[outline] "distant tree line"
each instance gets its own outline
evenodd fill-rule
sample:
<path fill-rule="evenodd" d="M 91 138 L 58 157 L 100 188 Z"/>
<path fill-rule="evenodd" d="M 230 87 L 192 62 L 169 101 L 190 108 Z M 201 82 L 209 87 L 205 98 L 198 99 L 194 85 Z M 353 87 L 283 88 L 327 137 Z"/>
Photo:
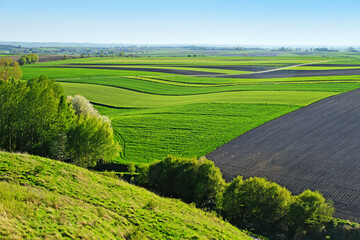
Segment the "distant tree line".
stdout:
<path fill-rule="evenodd" d="M 74 163 L 80 166 L 93 166 L 99 161 L 105 161 L 117 156 L 121 150 L 119 145 L 114 142 L 110 120 L 106 116 L 101 116 L 83 96 L 65 97 L 62 87 L 53 80 L 49 79 L 45 76 L 37 77 L 27 81 L 19 81 L 19 74 L 13 74 L 12 77 L 0 78 L 0 149 L 10 151 L 26 152 L 28 153 Z M 3 71 L 1 71 L 0 76 L 3 76 Z M 2 64 L 0 69 L 4 69 Z M 13 68 L 15 70 L 16 63 Z"/>
<path fill-rule="evenodd" d="M 139 174 L 136 180 L 137 184 L 165 196 L 179 198 L 188 203 L 195 203 L 197 207 L 215 211 L 231 223 L 243 229 L 248 229 L 256 233 L 268 236 L 272 239 L 328 239 L 335 236 L 339 239 L 360 239 L 360 231 L 349 232 L 344 226 L 350 222 L 336 220 L 332 217 L 335 210 L 331 201 L 326 200 L 320 192 L 307 190 L 299 195 L 292 195 L 291 192 L 275 183 L 262 178 L 255 177 L 244 180 L 239 176 L 230 183 L 226 184 L 219 169 L 215 166 L 213 162 L 203 157 L 199 159 L 168 156 L 164 160 L 140 166 L 138 170 Z M 344 238 L 347 234 L 353 238 Z"/>

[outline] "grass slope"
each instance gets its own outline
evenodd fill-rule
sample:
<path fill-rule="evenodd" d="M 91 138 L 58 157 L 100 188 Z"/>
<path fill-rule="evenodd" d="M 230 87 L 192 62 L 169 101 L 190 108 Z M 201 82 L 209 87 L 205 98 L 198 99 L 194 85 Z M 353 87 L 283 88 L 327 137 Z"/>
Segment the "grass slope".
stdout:
<path fill-rule="evenodd" d="M 28 155 L 0 152 L 0 239 L 126 239 L 251 239 L 238 229 L 210 214 L 174 199 L 162 198 L 144 189 L 129 184 L 125 182 L 98 174 L 66 163 Z"/>

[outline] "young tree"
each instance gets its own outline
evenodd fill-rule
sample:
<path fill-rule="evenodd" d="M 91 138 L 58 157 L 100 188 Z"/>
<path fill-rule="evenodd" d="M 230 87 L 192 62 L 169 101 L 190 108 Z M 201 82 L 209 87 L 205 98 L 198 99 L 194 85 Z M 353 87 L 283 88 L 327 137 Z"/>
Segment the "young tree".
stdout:
<path fill-rule="evenodd" d="M 121 148 L 113 139 L 113 129 L 111 128 L 110 119 L 105 116 L 101 116 L 88 100 L 82 96 L 78 95 L 74 97 L 69 96 L 67 99 L 72 105 L 75 112 L 75 118 L 71 124 L 67 135 L 68 143 L 67 149 L 72 160 L 76 165 L 85 166 L 93 166 L 100 160 L 108 160 L 119 155 Z"/>
<path fill-rule="evenodd" d="M 117 156 L 118 156 L 121 149 L 119 145 L 114 142 L 113 135 L 113 131 L 109 122 L 104 121 L 100 118 L 96 117 L 78 115 L 72 123 L 68 132 L 68 145 L 67 149 L 70 157 L 75 164 L 81 166 L 95 166 L 98 161 L 101 160 L 105 161 Z"/>

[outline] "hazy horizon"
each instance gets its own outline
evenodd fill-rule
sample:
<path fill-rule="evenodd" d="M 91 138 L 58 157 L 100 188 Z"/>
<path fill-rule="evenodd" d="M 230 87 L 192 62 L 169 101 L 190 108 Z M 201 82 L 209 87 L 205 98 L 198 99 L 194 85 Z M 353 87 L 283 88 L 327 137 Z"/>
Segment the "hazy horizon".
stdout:
<path fill-rule="evenodd" d="M 320 0 L 315 1 L 305 0 L 276 0 L 272 1 L 260 0 L 252 1 L 248 0 L 238 1 L 231 0 L 219 1 L 194 1 L 184 0 L 180 1 L 148 0 L 119 1 L 111 0 L 97 1 L 87 0 L 53 2 L 41 0 L 28 1 L 20 0 L 13 4 L 8 1 L 0 0 L 0 7 L 3 18 L 8 20 L 0 23 L 2 31 L 0 41 L 25 42 L 51 42 L 74 43 L 112 44 L 135 45 L 189 45 L 274 46 L 359 46 L 360 32 L 356 31 L 360 18 L 358 11 L 360 7 L 360 2 L 352 0 L 346 0 L 341 2 Z"/>

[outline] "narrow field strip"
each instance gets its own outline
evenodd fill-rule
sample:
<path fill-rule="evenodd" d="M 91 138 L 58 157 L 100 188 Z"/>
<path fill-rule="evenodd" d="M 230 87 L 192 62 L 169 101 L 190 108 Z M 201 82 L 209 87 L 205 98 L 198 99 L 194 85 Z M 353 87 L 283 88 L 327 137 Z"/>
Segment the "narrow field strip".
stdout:
<path fill-rule="evenodd" d="M 294 82 L 268 83 L 266 82 L 261 84 L 243 83 L 227 85 L 197 86 L 196 87 L 190 86 L 182 86 L 153 82 L 144 82 L 136 78 L 133 79 L 129 78 L 122 78 L 120 79 L 82 79 L 60 80 L 58 82 L 68 83 L 87 84 L 105 86 L 129 90 L 142 93 L 172 96 L 195 95 L 213 93 L 245 91 L 318 91 L 322 92 L 326 91 L 336 92 L 340 92 L 352 90 L 360 86 L 360 82 L 324 82 L 326 83 L 318 82 Z"/>
<path fill-rule="evenodd" d="M 125 65 L 127 66 L 121 65 L 99 65 L 95 64 L 93 65 L 87 64 L 79 65 L 71 64 L 69 65 L 64 65 L 64 67 L 71 66 L 77 68 L 99 68 L 104 69 L 108 68 L 110 69 L 114 68 L 119 69 L 119 70 L 124 69 L 128 70 L 129 68 L 134 69 L 147 69 L 152 70 L 153 68 L 156 72 L 158 69 L 173 70 L 180 70 L 187 71 L 202 72 L 228 74 L 240 74 L 251 73 L 254 71 L 250 71 L 238 70 L 228 69 L 225 67 L 219 68 L 213 67 L 209 67 L 201 66 L 197 67 L 193 66 L 189 67 L 183 66 L 184 67 L 178 66 L 163 66 L 155 65 L 157 66 L 147 65 Z"/>

